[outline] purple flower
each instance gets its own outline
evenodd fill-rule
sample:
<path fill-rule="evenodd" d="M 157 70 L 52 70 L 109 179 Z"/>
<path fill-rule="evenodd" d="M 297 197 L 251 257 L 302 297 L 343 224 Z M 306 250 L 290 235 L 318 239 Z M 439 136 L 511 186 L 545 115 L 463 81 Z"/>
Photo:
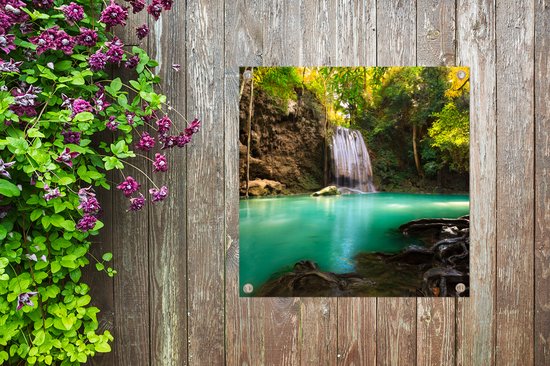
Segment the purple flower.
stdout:
<path fill-rule="evenodd" d="M 126 197 L 130 196 L 139 189 L 141 185 L 132 177 L 128 175 L 124 181 L 117 186 L 117 189 L 121 190 Z"/>
<path fill-rule="evenodd" d="M 37 54 L 39 55 L 48 50 L 52 49 L 56 49 L 56 41 L 59 28 L 60 27 L 56 26 L 43 31 L 39 36 L 29 38 L 30 42 L 38 46 L 36 50 Z"/>
<path fill-rule="evenodd" d="M 18 73 L 20 72 L 19 67 L 24 62 L 22 61 L 15 62 L 12 58 L 10 61 L 6 61 L 0 60 L 0 72 L 13 72 Z"/>
<path fill-rule="evenodd" d="M 76 42 L 80 45 L 91 47 L 95 46 L 97 42 L 98 38 L 97 32 L 91 29 L 85 28 L 80 28 L 80 33 L 76 38 Z"/>
<path fill-rule="evenodd" d="M 13 24 L 12 19 L 4 12 L 0 12 L 0 34 L 5 34 Z"/>
<path fill-rule="evenodd" d="M 65 32 L 60 30 L 57 34 L 56 42 L 55 40 L 56 49 L 63 51 L 66 55 L 71 55 L 76 42 L 74 38 L 70 36 Z"/>
<path fill-rule="evenodd" d="M 170 128 L 172 124 L 172 122 L 168 116 L 165 116 L 160 119 L 156 121 L 156 123 L 158 127 L 158 133 L 162 135 L 163 134 L 165 134 Z"/>
<path fill-rule="evenodd" d="M 133 9 L 133 14 L 138 13 L 142 11 L 145 7 L 145 5 L 146 5 L 144 0 L 131 0 L 129 1 Z"/>
<path fill-rule="evenodd" d="M 185 130 L 185 133 L 190 136 L 198 132 L 200 128 L 201 124 L 200 119 L 199 121 L 196 117 Z"/>
<path fill-rule="evenodd" d="M 107 63 L 107 55 L 101 52 L 101 50 L 98 50 L 88 58 L 88 62 L 92 71 L 96 72 L 104 69 Z"/>
<path fill-rule="evenodd" d="M 131 126 L 134 124 L 135 113 L 127 111 L 125 113 L 127 124 Z"/>
<path fill-rule="evenodd" d="M 164 10 L 171 10 L 171 8 L 173 4 L 173 0 L 160 0 L 161 5 L 163 6 Z"/>
<path fill-rule="evenodd" d="M 79 202 L 81 202 L 94 198 L 96 196 L 93 190 L 92 186 L 90 186 L 86 188 L 80 188 L 78 192 Z"/>
<path fill-rule="evenodd" d="M 38 292 L 26 292 L 18 295 L 17 310 L 19 310 L 25 306 L 34 306 L 34 304 L 31 300 L 30 298 L 38 294 L 36 293 Z"/>
<path fill-rule="evenodd" d="M 150 30 L 146 24 L 144 24 L 136 28 L 136 34 L 138 38 L 140 40 L 148 36 Z"/>
<path fill-rule="evenodd" d="M 20 24 L 19 28 L 22 34 L 27 34 L 33 32 L 34 28 L 33 29 L 33 24 L 29 22 L 25 22 L 21 24 Z"/>
<path fill-rule="evenodd" d="M 15 37 L 15 35 L 11 34 L 3 34 L 5 35 L 0 35 L 0 49 L 4 51 L 8 55 L 11 51 L 16 49 L 16 47 L 14 43 Z"/>
<path fill-rule="evenodd" d="M 65 16 L 66 21 L 71 25 L 83 19 L 84 17 L 84 8 L 80 5 L 77 4 L 73 2 L 72 1 L 69 5 L 65 5 L 60 8 L 63 12 Z"/>
<path fill-rule="evenodd" d="M 44 261 L 42 262 L 47 262 L 47 258 L 46 255 L 42 255 L 40 258 L 40 260 Z"/>
<path fill-rule="evenodd" d="M 52 7 L 54 1 L 52 0 L 33 0 L 33 4 L 36 8 L 43 9 L 48 9 Z"/>
<path fill-rule="evenodd" d="M 163 9 L 163 8 L 162 4 L 160 0 L 153 0 L 151 4 L 147 7 L 147 11 L 155 20 L 155 21 L 159 19 L 160 16 Z"/>
<path fill-rule="evenodd" d="M 116 120 L 116 117 L 114 116 L 110 116 L 108 122 L 106 122 L 106 126 L 109 130 L 113 131 L 117 130 L 117 128 L 119 124 Z"/>
<path fill-rule="evenodd" d="M 164 154 L 156 153 L 155 155 L 155 159 L 153 163 L 153 171 L 156 172 L 165 172 L 168 170 L 168 166 L 166 157 Z"/>
<path fill-rule="evenodd" d="M 78 114 L 84 112 L 92 112 L 93 110 L 91 104 L 87 101 L 83 99 L 79 98 L 77 98 L 72 102 L 72 106 L 71 108 L 73 113 L 72 114 L 73 117 Z"/>
<path fill-rule="evenodd" d="M 144 196 L 140 193 L 138 197 L 130 198 L 130 206 L 128 211 L 136 211 L 140 210 L 144 207 L 146 199 L 145 200 Z"/>
<path fill-rule="evenodd" d="M 90 198 L 82 199 L 80 201 L 80 205 L 76 208 L 83 210 L 84 213 L 89 214 L 96 214 L 101 209 L 100 205 L 98 201 L 95 197 L 88 197 Z"/>
<path fill-rule="evenodd" d="M 75 158 L 81 154 L 77 152 L 71 152 L 69 148 L 65 148 L 63 152 L 56 159 L 57 162 L 61 162 L 72 168 L 72 159 Z"/>
<path fill-rule="evenodd" d="M 38 94 L 42 92 L 41 88 L 30 85 L 27 89 L 27 84 L 23 83 L 19 87 L 12 89 L 11 93 L 14 97 L 14 103 L 10 107 L 11 110 L 19 116 L 26 115 L 30 117 L 37 115 L 35 108 L 35 101 L 38 97 L 37 93 Z"/>
<path fill-rule="evenodd" d="M 155 139 L 148 134 L 150 133 L 144 132 L 143 133 L 137 145 L 136 146 L 137 148 L 144 151 L 148 151 L 152 149 L 155 145 Z"/>
<path fill-rule="evenodd" d="M 172 147 L 177 146 L 178 138 L 178 136 L 164 136 L 161 141 L 163 142 L 162 150 L 169 148 L 174 148 Z"/>
<path fill-rule="evenodd" d="M 127 67 L 125 68 L 131 69 L 135 68 L 138 64 L 140 60 L 139 56 L 136 55 L 131 57 L 125 62 L 124 66 Z"/>
<path fill-rule="evenodd" d="M 183 147 L 188 144 L 191 140 L 191 136 L 186 134 L 183 132 L 181 132 L 176 138 L 176 145 L 179 147 Z"/>
<path fill-rule="evenodd" d="M 76 226 L 76 228 L 83 232 L 85 232 L 93 229 L 94 228 L 97 221 L 96 217 L 92 215 L 84 215 L 78 222 Z"/>
<path fill-rule="evenodd" d="M 96 84 L 99 88 L 97 92 L 96 91 L 95 96 L 93 99 L 96 111 L 100 112 L 104 110 L 111 104 L 106 101 L 106 98 L 103 85 L 99 84 Z"/>
<path fill-rule="evenodd" d="M 61 132 L 61 134 L 64 138 L 64 144 L 68 144 L 70 143 L 79 145 L 78 144 L 80 143 L 81 133 L 77 131 L 65 130 Z"/>
<path fill-rule="evenodd" d="M 7 179 L 11 179 L 11 177 L 8 171 L 6 170 L 15 164 L 15 161 L 10 162 L 8 163 L 4 163 L 4 162 L 0 157 L 0 175 L 9 178 Z"/>
<path fill-rule="evenodd" d="M 1 2 L 4 6 L 4 9 L 6 13 L 11 19 L 13 23 L 22 23 L 28 20 L 29 16 L 20 8 L 26 6 L 26 4 L 19 0 L 5 0 Z"/>
<path fill-rule="evenodd" d="M 128 11 L 124 8 L 114 2 L 114 0 L 111 1 L 110 5 L 103 10 L 101 14 L 100 21 L 106 24 L 109 28 L 118 25 L 126 25 L 126 20 L 128 16 Z"/>
<path fill-rule="evenodd" d="M 162 201 L 167 197 L 168 191 L 168 190 L 166 186 L 162 186 L 160 189 L 154 188 L 150 189 L 149 192 L 152 196 L 152 202 L 157 202 Z"/>
<path fill-rule="evenodd" d="M 44 194 L 44 199 L 47 201 L 49 201 L 60 196 L 60 192 L 58 188 L 53 189 L 51 188 L 46 184 L 44 187 L 47 193 Z"/>

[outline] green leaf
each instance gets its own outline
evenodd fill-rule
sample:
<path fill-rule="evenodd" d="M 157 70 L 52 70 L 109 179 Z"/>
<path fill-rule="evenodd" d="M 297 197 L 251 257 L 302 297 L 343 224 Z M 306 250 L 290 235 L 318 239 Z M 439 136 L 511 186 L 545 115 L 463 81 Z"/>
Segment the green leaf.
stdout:
<path fill-rule="evenodd" d="M 71 176 L 66 176 L 64 177 L 63 177 L 58 180 L 58 184 L 61 185 L 68 185 L 74 182 L 76 180 Z"/>
<path fill-rule="evenodd" d="M 6 197 L 16 197 L 20 196 L 20 191 L 18 187 L 14 184 L 6 180 L 2 179 L 0 179 L 0 194 Z"/>
<path fill-rule="evenodd" d="M 110 345 L 106 342 L 96 343 L 95 348 L 96 352 L 106 353 L 111 351 L 111 349 Z"/>
<path fill-rule="evenodd" d="M 102 255 L 102 259 L 105 261 L 110 261 L 112 259 L 113 255 L 112 253 L 108 252 L 107 252 Z"/>
<path fill-rule="evenodd" d="M 76 122 L 85 122 L 90 121 L 94 119 L 94 115 L 90 112 L 81 112 L 76 115 L 73 120 Z"/>
<path fill-rule="evenodd" d="M 30 217 L 31 221 L 35 221 L 39 218 L 44 214 L 44 211 L 41 209 L 37 209 L 39 208 L 32 210 Z"/>
<path fill-rule="evenodd" d="M 54 65 L 55 70 L 60 71 L 66 71 L 72 68 L 72 61 L 70 60 L 65 60 L 63 61 L 62 61 L 55 63 L 55 67 Z"/>
<path fill-rule="evenodd" d="M 43 344 L 45 339 L 45 334 L 43 330 L 38 330 L 38 331 L 35 336 L 33 343 L 34 346 L 39 346 Z"/>
<path fill-rule="evenodd" d="M 120 78 L 118 77 L 117 77 L 110 83 L 110 87 L 114 92 L 118 92 L 120 90 L 122 86 L 122 82 Z"/>

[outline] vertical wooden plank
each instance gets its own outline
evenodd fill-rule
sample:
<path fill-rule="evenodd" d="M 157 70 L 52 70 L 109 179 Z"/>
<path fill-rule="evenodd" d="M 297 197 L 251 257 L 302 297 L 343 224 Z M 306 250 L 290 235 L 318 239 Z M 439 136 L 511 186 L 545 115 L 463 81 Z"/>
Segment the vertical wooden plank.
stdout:
<path fill-rule="evenodd" d="M 442 1 L 434 0 L 418 0 L 417 5 L 417 57 L 418 65 L 434 66 L 443 65 L 454 65 L 456 53 L 455 40 L 455 33 L 456 27 L 455 20 L 456 0 L 446 0 Z"/>
<path fill-rule="evenodd" d="M 262 313 L 253 305 L 264 299 L 239 298 L 239 291 L 239 165 L 239 93 L 240 89 L 239 66 L 257 66 L 262 64 L 264 7 L 262 1 L 239 0 L 232 2 L 225 2 L 225 116 L 225 188 L 226 211 L 225 232 L 226 236 L 225 289 L 226 304 L 225 309 L 225 344 L 226 365 L 250 365 L 265 363 L 265 356 L 263 332 L 258 325 L 265 321 Z"/>
<path fill-rule="evenodd" d="M 497 229 L 496 332 L 496 365 L 511 364 L 532 365 L 534 356 L 533 348 L 534 318 L 533 310 L 534 223 L 534 95 L 533 65 L 534 45 L 534 2 L 501 1 L 497 3 L 496 23 L 497 79 Z"/>
<path fill-rule="evenodd" d="M 169 197 L 165 202 L 149 205 L 149 223 L 150 306 L 151 310 L 150 327 L 151 365 L 184 365 L 187 361 L 187 280 L 186 208 L 186 150 L 175 147 L 166 153 L 170 170 L 164 173 L 152 173 L 157 186 L 166 185 L 169 190 Z M 171 12 L 167 12 L 156 22 L 151 20 L 151 38 L 149 44 L 149 51 L 160 64 L 155 70 L 162 80 L 161 88 L 170 106 L 183 115 L 186 115 L 186 96 L 185 69 L 186 65 L 185 30 L 185 1 L 174 2 Z M 183 130 L 187 124 L 183 118 L 165 106 L 163 110 L 173 121 L 174 134 Z M 178 73 L 172 68 L 172 64 L 181 64 L 183 69 Z"/>
<path fill-rule="evenodd" d="M 263 66 L 279 65 L 280 66 L 288 65 L 290 66 L 303 65 L 302 58 L 302 33 L 303 31 L 301 13 L 301 0 L 288 1 L 282 0 L 264 1 L 266 19 L 264 31 Z"/>
<path fill-rule="evenodd" d="M 336 12 L 336 51 L 335 59 L 337 65 L 361 66 L 376 65 L 376 1 L 372 0 L 359 2 L 349 0 L 338 2 Z M 338 316 L 338 365 L 368 366 L 376 364 L 376 298 L 337 298 Z"/>
<path fill-rule="evenodd" d="M 447 298 L 418 298 L 417 303 L 417 365 L 453 365 L 455 361 L 455 299 Z M 426 0 L 417 0 L 417 64 L 429 66 L 448 65 L 455 65 L 455 0 L 440 1 Z"/>
<path fill-rule="evenodd" d="M 225 362 L 224 351 L 224 224 L 225 216 L 224 153 L 224 83 L 224 11 L 223 2 L 207 0 L 188 0 L 186 16 L 187 28 L 187 115 L 199 117 L 202 121 L 201 131 L 195 136 L 193 143 L 187 146 L 187 203 L 188 333 L 188 365 L 220 365 Z"/>
<path fill-rule="evenodd" d="M 147 224 L 149 215 L 147 210 L 136 212 L 127 212 L 130 201 L 119 191 L 112 186 L 113 203 L 112 214 L 113 267 L 118 272 L 114 279 L 114 294 L 116 318 L 114 336 L 114 350 L 115 360 L 114 364 L 149 365 L 150 357 L 149 333 L 150 327 L 149 288 L 149 262 L 148 258 L 149 246 L 148 239 L 149 229 Z M 144 158 L 134 159 L 130 163 L 135 166 L 126 165 L 123 174 L 134 177 L 141 185 L 140 192 L 148 196 L 149 183 L 147 179 L 138 169 L 149 172 L 149 164 Z M 117 34 L 127 46 L 139 44 L 134 33 L 136 27 L 147 22 L 147 15 L 143 12 L 130 18 L 126 27 L 122 29 L 117 29 Z M 125 178 L 120 172 L 115 171 L 112 177 L 114 187 Z M 130 72 L 120 67 L 117 72 L 123 80 L 127 80 Z M 147 49 L 148 39 L 141 41 L 140 47 Z"/>
<path fill-rule="evenodd" d="M 302 0 L 302 11 L 303 57 L 303 65 L 308 66 L 312 66 L 323 65 L 327 66 L 335 64 L 335 59 L 333 55 L 335 54 L 336 40 L 339 34 L 335 31 L 337 18 L 336 13 L 337 2 L 333 0 Z"/>
<path fill-rule="evenodd" d="M 416 298 L 379 298 L 377 306 L 377 365 L 413 365 L 416 361 Z M 412 66 L 416 64 L 416 1 L 393 1 L 377 2 L 377 64 L 381 66 L 389 66 L 393 65 Z"/>
<path fill-rule="evenodd" d="M 458 65 L 470 66 L 470 162 L 470 215 L 471 219 L 470 278 L 470 298 L 458 299 L 457 321 L 457 365 L 495 365 L 495 330 L 496 244 L 496 93 L 495 5 L 493 0 L 483 0 L 471 1 L 459 0 L 457 4 L 457 51 Z"/>
<path fill-rule="evenodd" d="M 550 22 L 550 4 L 545 0 L 537 0 L 535 10 L 535 144 L 536 155 L 535 178 L 535 275 L 535 365 L 550 365 L 550 271 L 549 267 L 550 259 L 550 126 L 550 109 L 548 105 L 550 98 L 550 87 L 548 83 L 550 79 L 550 34 L 547 29 Z"/>

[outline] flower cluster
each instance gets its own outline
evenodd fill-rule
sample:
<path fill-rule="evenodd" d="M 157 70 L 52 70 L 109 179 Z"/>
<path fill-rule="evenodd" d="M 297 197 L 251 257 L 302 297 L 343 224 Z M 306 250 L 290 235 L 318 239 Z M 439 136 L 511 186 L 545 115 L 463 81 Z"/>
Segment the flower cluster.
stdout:
<path fill-rule="evenodd" d="M 112 337 L 108 331 L 99 332 L 95 315 L 99 310 L 90 305 L 89 288 L 80 282 L 81 270 L 93 259 L 98 270 L 112 276 L 117 272 L 108 265 L 110 252 L 96 258 L 89 253 L 93 237 L 102 227 L 103 210 L 98 189 L 112 189 L 106 171 L 120 170 L 125 180 L 112 187 L 128 200 L 128 211 L 142 211 L 147 201 L 155 203 L 168 199 L 169 185 L 156 184 L 153 179 L 173 168 L 166 149 L 188 144 L 201 127 L 198 119 L 186 124 L 167 115 L 172 111 L 165 96 L 158 92 L 159 77 L 155 73 L 156 62 L 139 46 L 129 46 L 114 35 L 114 27 L 126 27 L 132 13 L 147 12 L 150 19 L 156 20 L 173 6 L 172 0 L 111 0 L 104 2 L 77 0 L 58 1 L 48 0 L 0 0 L 0 139 L 3 143 L 0 151 L 0 282 L 14 284 L 0 289 L 0 315 L 4 328 L 14 332 L 0 347 L 0 363 L 17 364 L 33 364 L 86 363 L 95 353 L 108 351 Z M 137 159 L 151 162 L 150 176 L 136 167 L 140 174 L 124 175 L 123 170 Z M 142 40 L 150 34 L 150 28 L 144 24 L 132 30 Z M 28 350 L 28 340 L 43 342 Z M 122 68 L 126 68 L 124 80 L 115 76 Z M 178 60 L 171 60 L 172 70 L 179 71 Z M 152 183 L 145 188 L 140 184 L 145 178 Z M 52 326 L 36 327 L 43 322 Z"/>

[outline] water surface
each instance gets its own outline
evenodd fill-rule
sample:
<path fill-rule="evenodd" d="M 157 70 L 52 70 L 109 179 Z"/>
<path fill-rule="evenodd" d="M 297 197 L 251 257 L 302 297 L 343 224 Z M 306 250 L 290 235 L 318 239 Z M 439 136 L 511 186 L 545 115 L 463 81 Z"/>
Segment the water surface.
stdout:
<path fill-rule="evenodd" d="M 317 263 L 322 271 L 329 271 L 339 273 L 354 271 L 354 256 L 360 252 L 379 252 L 394 253 L 411 244 L 420 244 L 417 239 L 404 237 L 397 229 L 402 224 L 415 219 L 437 217 L 455 218 L 469 213 L 469 200 L 467 195 L 415 194 L 391 193 L 368 193 L 368 194 L 322 197 L 296 196 L 244 199 L 240 201 L 240 280 L 241 296 L 251 296 L 242 292 L 243 284 L 252 284 L 255 290 L 275 274 L 292 269 L 293 264 L 300 260 L 309 259 Z"/>

